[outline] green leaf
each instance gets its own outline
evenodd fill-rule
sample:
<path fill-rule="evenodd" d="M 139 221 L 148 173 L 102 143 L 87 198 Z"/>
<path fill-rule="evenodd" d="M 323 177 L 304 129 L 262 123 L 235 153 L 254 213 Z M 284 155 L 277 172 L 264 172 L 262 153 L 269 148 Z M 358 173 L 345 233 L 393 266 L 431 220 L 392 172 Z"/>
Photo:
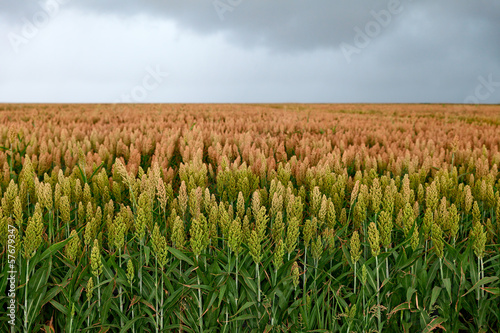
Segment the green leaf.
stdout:
<path fill-rule="evenodd" d="M 30 266 L 35 267 L 39 262 L 43 261 L 52 256 L 60 250 L 69 242 L 71 238 L 69 238 L 62 241 L 60 242 L 52 245 L 48 248 L 41 254 L 40 255 L 36 254 L 30 262 Z"/>
<path fill-rule="evenodd" d="M 409 310 L 410 308 L 410 304 L 408 301 L 397 306 L 389 313 L 388 318 L 389 318 L 397 312 L 400 311 Z"/>
<path fill-rule="evenodd" d="M 150 254 L 151 250 L 149 246 L 145 246 L 143 247 L 144 249 L 145 265 L 148 265 L 149 264 Z"/>
<path fill-rule="evenodd" d="M 426 326 L 422 332 L 423 333 L 427 333 L 432 331 L 437 328 L 441 328 L 445 330 L 446 331 L 441 325 L 442 323 L 446 321 L 446 320 L 440 317 L 436 317 Z"/>
<path fill-rule="evenodd" d="M 480 280 L 470 289 L 464 294 L 463 293 L 462 297 L 477 289 L 478 288 L 495 281 L 499 279 L 500 278 L 496 276 L 492 276 L 490 277 L 486 277 Z"/>
<path fill-rule="evenodd" d="M 171 247 L 168 248 L 168 249 L 176 258 L 184 261 L 188 263 L 189 265 L 194 266 L 195 266 L 194 262 L 187 256 L 183 253 L 183 252 Z"/>
<path fill-rule="evenodd" d="M 432 291 L 431 298 L 430 306 L 432 307 L 439 296 L 440 293 L 442 289 L 441 287 L 435 286 Z"/>
<path fill-rule="evenodd" d="M 452 295 L 451 297 L 451 280 L 448 278 L 444 278 L 443 280 L 443 284 L 448 294 L 451 300 Z"/>

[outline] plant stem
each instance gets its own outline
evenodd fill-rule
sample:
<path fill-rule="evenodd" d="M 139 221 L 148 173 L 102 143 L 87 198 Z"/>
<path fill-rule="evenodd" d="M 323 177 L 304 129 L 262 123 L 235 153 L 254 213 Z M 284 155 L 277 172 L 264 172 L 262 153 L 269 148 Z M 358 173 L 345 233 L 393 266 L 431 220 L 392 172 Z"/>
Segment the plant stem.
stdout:
<path fill-rule="evenodd" d="M 25 312 L 24 325 L 24 332 L 28 332 L 28 325 L 27 327 L 28 319 L 28 307 L 27 302 L 28 296 L 28 292 L 29 272 L 29 259 L 27 259 L 26 268 L 26 275 L 25 294 L 25 299 L 24 308 Z"/>
<path fill-rule="evenodd" d="M 354 263 L 354 294 L 356 294 L 356 263 Z"/>
<path fill-rule="evenodd" d="M 164 322 L 163 313 L 164 295 L 163 288 L 164 282 L 163 271 L 163 267 L 161 267 L 161 289 L 160 291 L 161 295 L 161 299 L 160 314 L 161 318 L 160 325 L 160 329 L 163 330 L 163 326 Z"/>
<path fill-rule="evenodd" d="M 388 257 L 386 257 L 386 277 L 389 281 L 389 268 Z M 387 248 L 385 248 L 385 252 L 387 253 Z"/>
<path fill-rule="evenodd" d="M 131 306 L 132 310 L 132 320 L 133 320 L 135 316 L 134 312 L 134 308 L 132 304 Z M 131 297 L 131 302 L 132 300 L 133 292 L 133 288 L 131 283 L 131 289 L 130 287 L 131 291 L 130 295 Z M 135 324 L 133 324 L 132 327 L 132 332 L 135 333 Z"/>
<path fill-rule="evenodd" d="M 480 260 L 481 264 L 481 273 L 483 280 L 484 278 L 484 265 L 482 256 Z M 485 292 L 483 288 L 482 289 L 483 285 L 481 285 L 481 291 L 483 299 L 485 295 L 484 292 Z"/>
<path fill-rule="evenodd" d="M 259 267 L 258 263 L 255 264 L 256 270 L 257 281 L 258 291 L 258 317 L 260 321 L 260 311 L 261 295 L 260 280 L 260 276 Z"/>
<path fill-rule="evenodd" d="M 235 300 L 237 306 L 239 294 L 238 287 L 238 257 L 236 254 L 236 298 Z"/>
<path fill-rule="evenodd" d="M 442 258 L 439 259 L 440 265 L 440 270 L 442 281 L 444 278 L 442 266 Z"/>
<path fill-rule="evenodd" d="M 478 270 L 478 282 L 481 278 L 480 261 L 479 257 L 478 256 L 477 260 Z M 479 289 L 478 287 L 476 294 L 477 294 L 478 307 L 479 309 L 479 305 L 480 293 Z"/>
<path fill-rule="evenodd" d="M 87 316 L 87 326 L 90 327 L 90 316 L 91 315 Z M 88 306 L 90 310 L 91 304 L 91 302 L 89 298 L 88 302 Z"/>
<path fill-rule="evenodd" d="M 381 322 L 380 303 L 380 296 L 379 277 L 379 271 L 378 256 L 375 256 L 376 264 L 376 269 L 377 287 L 377 310 L 378 328 L 380 332 L 381 330 Z"/>
<path fill-rule="evenodd" d="M 53 242 L 54 234 L 53 236 L 54 232 L 53 227 L 54 229 L 53 223 L 53 219 L 51 217 L 51 211 L 49 208 L 49 241 Z"/>
<path fill-rule="evenodd" d="M 142 253 L 143 241 L 141 238 L 140 243 L 140 259 L 139 274 L 139 278 L 140 294 L 142 298 L 142 265 L 143 267 L 142 260 Z"/>
<path fill-rule="evenodd" d="M 100 291 L 99 280 L 99 276 L 97 276 L 98 293 L 98 303 L 99 309 L 101 309 L 101 300 Z M 100 316 L 100 311 L 99 312 L 99 318 Z"/>
<path fill-rule="evenodd" d="M 307 257 L 307 247 L 305 247 L 304 265 L 304 271 L 303 280 L 303 284 L 304 296 L 306 293 L 306 273 Z"/>
<path fill-rule="evenodd" d="M 156 290 L 155 297 L 155 301 L 156 319 L 156 333 L 158 333 L 159 329 L 159 321 L 158 302 L 158 261 L 156 258 L 155 267 L 155 292 Z"/>
<path fill-rule="evenodd" d="M 120 311 L 123 315 L 123 307 L 122 290 L 122 286 L 120 282 L 119 289 L 119 293 L 120 307 Z M 121 249 L 119 249 L 119 263 L 120 269 L 122 265 L 121 254 Z M 123 319 L 121 316 L 120 319 L 121 327 L 123 327 Z"/>
<path fill-rule="evenodd" d="M 200 332 L 203 333 L 203 321 L 202 317 L 203 311 L 202 301 L 201 288 L 198 288 L 198 296 L 199 314 L 199 322 Z M 196 272 L 197 274 L 197 281 L 198 285 L 200 285 L 200 281 L 198 272 Z M 197 254 L 196 259 L 199 267 L 198 259 L 198 255 Z"/>

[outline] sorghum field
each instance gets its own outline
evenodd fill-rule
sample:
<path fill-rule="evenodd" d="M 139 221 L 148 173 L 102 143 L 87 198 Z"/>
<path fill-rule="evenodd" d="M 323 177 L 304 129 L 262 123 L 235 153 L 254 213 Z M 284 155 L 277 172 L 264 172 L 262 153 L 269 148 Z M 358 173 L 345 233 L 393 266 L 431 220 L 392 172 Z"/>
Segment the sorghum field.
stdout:
<path fill-rule="evenodd" d="M 500 106 L 465 107 L 434 105 L 0 105 L 1 273 L 0 277 L 2 314 L 0 331 L 57 332 L 500 332 L 500 172 Z"/>

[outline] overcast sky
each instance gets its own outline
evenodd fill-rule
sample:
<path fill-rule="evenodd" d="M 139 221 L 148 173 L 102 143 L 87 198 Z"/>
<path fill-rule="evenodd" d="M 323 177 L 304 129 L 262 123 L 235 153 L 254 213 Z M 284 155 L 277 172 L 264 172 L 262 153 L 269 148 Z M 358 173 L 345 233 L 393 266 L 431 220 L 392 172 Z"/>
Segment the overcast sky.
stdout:
<path fill-rule="evenodd" d="M 0 102 L 298 102 L 364 102 L 500 103 L 500 0 L 336 0 L 177 0 L 83 0 L 0 0 Z"/>

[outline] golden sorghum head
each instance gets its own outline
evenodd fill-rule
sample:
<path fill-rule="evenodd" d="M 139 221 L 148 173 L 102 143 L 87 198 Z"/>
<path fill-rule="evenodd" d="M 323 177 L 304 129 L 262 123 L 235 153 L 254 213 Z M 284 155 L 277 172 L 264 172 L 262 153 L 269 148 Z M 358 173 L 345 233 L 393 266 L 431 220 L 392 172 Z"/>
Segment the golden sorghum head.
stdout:
<path fill-rule="evenodd" d="M 55 209 L 60 209 L 60 199 L 62 195 L 62 192 L 61 187 L 59 183 L 58 182 L 55 186 L 54 195 L 54 205 Z"/>
<path fill-rule="evenodd" d="M 276 271 L 278 271 L 281 266 L 283 265 L 284 247 L 284 243 L 282 239 L 279 239 L 275 247 L 273 255 L 273 263 Z"/>
<path fill-rule="evenodd" d="M 414 252 L 418 247 L 419 245 L 419 235 L 418 228 L 415 224 L 415 227 L 410 241 L 411 245 L 411 246 Z"/>
<path fill-rule="evenodd" d="M 83 202 L 86 203 L 90 203 L 92 202 L 92 198 L 90 186 L 86 183 L 84 184 L 83 197 Z"/>
<path fill-rule="evenodd" d="M 88 281 L 86 288 L 87 297 L 87 301 L 90 301 L 92 298 L 93 294 L 94 284 L 93 277 L 91 276 Z"/>
<path fill-rule="evenodd" d="M 251 231 L 251 232 L 248 244 L 249 250 L 254 262 L 258 264 L 260 261 L 262 257 L 261 252 L 261 244 L 258 235 L 257 231 L 255 229 Z"/>
<path fill-rule="evenodd" d="M 361 250 L 361 246 L 358 231 L 354 231 L 351 238 L 350 243 L 350 249 L 351 259 L 354 265 L 355 264 L 356 264 L 359 259 L 360 259 L 362 251 Z"/>
<path fill-rule="evenodd" d="M 114 245 L 117 249 L 121 249 L 124 247 L 125 243 L 125 237 L 127 230 L 127 226 L 123 216 L 123 214 L 120 214 L 115 217 L 113 225 L 113 237 Z"/>
<path fill-rule="evenodd" d="M 395 193 L 396 191 L 395 186 L 389 185 L 385 188 L 382 204 L 384 210 L 390 214 L 392 214 L 394 209 L 395 197 Z"/>
<path fill-rule="evenodd" d="M 133 259 L 129 259 L 127 263 L 127 280 L 131 286 L 134 279 L 134 266 L 132 260 Z"/>
<path fill-rule="evenodd" d="M 285 226 L 283 222 L 282 212 L 278 212 L 276 215 L 275 219 L 272 226 L 272 233 L 271 231 L 272 238 L 275 242 L 283 237 L 283 233 L 285 228 Z"/>
<path fill-rule="evenodd" d="M 201 219 L 197 218 L 192 220 L 190 230 L 190 245 L 194 255 L 198 257 L 204 249 L 205 248 L 204 243 L 204 237 L 205 230 L 203 230 L 204 227 L 202 222 Z"/>
<path fill-rule="evenodd" d="M 431 208 L 431 210 L 435 210 L 437 208 L 438 202 L 438 191 L 436 187 L 436 182 L 433 182 L 431 185 L 426 188 L 426 207 Z"/>
<path fill-rule="evenodd" d="M 380 206 L 382 199 L 382 190 L 380 186 L 379 178 L 375 178 L 373 181 L 372 186 L 370 189 L 371 207 L 372 211 L 376 214 L 380 211 Z"/>
<path fill-rule="evenodd" d="M 380 253 L 380 243 L 379 232 L 374 221 L 369 224 L 368 232 L 368 236 L 370 244 L 371 251 L 373 256 L 378 256 Z"/>
<path fill-rule="evenodd" d="M 361 227 L 366 219 L 366 203 L 364 197 L 362 193 L 358 194 L 358 199 L 355 206 L 354 207 L 353 217 L 354 229 L 357 230 Z"/>
<path fill-rule="evenodd" d="M 77 214 L 79 224 L 83 223 L 83 222 L 85 218 L 85 208 L 82 202 L 80 201 L 78 205 Z"/>
<path fill-rule="evenodd" d="M 474 201 L 472 212 L 472 218 L 473 224 L 480 223 L 481 221 L 481 213 L 477 201 Z"/>
<path fill-rule="evenodd" d="M 303 230 L 303 234 L 304 244 L 305 248 L 308 248 L 311 240 L 316 234 L 317 227 L 316 222 L 316 218 L 312 218 L 314 219 L 307 219 L 305 222 Z"/>
<path fill-rule="evenodd" d="M 242 220 L 245 213 L 245 200 L 242 192 L 241 191 L 238 193 L 237 204 L 237 216 Z"/>
<path fill-rule="evenodd" d="M 2 200 L 2 207 L 5 215 L 8 216 L 12 214 L 15 199 L 18 195 L 18 185 L 13 181 L 15 180 L 11 180 L 4 195 L 4 200 Z"/>
<path fill-rule="evenodd" d="M 360 182 L 361 181 L 357 180 L 352 190 L 351 195 L 350 205 L 353 206 L 359 192 L 360 186 Z"/>
<path fill-rule="evenodd" d="M 332 201 L 330 199 L 328 202 L 327 214 L 326 217 L 327 227 L 331 229 L 335 228 L 336 222 L 336 214 L 335 207 Z"/>
<path fill-rule="evenodd" d="M 70 210 L 71 212 L 70 204 L 69 200 L 67 196 L 62 196 L 60 199 L 60 214 L 61 220 L 64 224 L 68 224 L 70 221 Z"/>
<path fill-rule="evenodd" d="M 86 206 L 86 221 L 88 222 L 92 220 L 93 217 L 94 219 L 94 211 L 93 206 L 91 202 L 88 202 Z"/>
<path fill-rule="evenodd" d="M 154 252 L 158 262 L 162 268 L 164 267 L 167 262 L 168 248 L 165 237 L 160 234 L 159 228 L 157 224 L 155 224 L 152 235 L 152 242 L 153 252 Z"/>
<path fill-rule="evenodd" d="M 40 207 L 37 202 L 35 207 L 35 211 L 33 216 L 28 219 L 28 223 L 25 234 L 24 241 L 24 258 L 29 259 L 34 255 L 36 251 L 39 247 L 42 241 L 43 225 L 42 216 Z"/>
<path fill-rule="evenodd" d="M 415 218 L 413 209 L 410 203 L 406 203 L 406 204 L 403 211 L 403 216 L 402 223 L 403 231 L 406 238 L 415 223 Z"/>
<path fill-rule="evenodd" d="M 431 209 L 432 208 L 427 208 L 424 215 L 422 226 L 422 230 L 424 233 L 425 240 L 426 239 L 428 239 L 431 232 L 431 230 L 433 222 L 433 213 Z"/>
<path fill-rule="evenodd" d="M 101 260 L 100 247 L 97 239 L 94 239 L 93 247 L 91 253 L 91 270 L 93 275 L 97 277 L 99 277 L 102 273 L 103 269 L 103 265 Z"/>
<path fill-rule="evenodd" d="M 292 279 L 292 283 L 296 289 L 299 283 L 299 279 L 300 275 L 299 266 L 296 260 L 292 265 L 291 271 Z"/>
<path fill-rule="evenodd" d="M 477 222 L 474 226 L 472 233 L 473 233 L 472 241 L 473 243 L 473 247 L 472 245 L 475 255 L 479 258 L 483 258 L 484 254 L 487 237 L 486 233 L 482 224 L 478 223 Z"/>
<path fill-rule="evenodd" d="M 266 235 L 266 231 L 269 220 L 265 207 L 261 207 L 261 208 L 258 213 L 255 217 L 255 222 L 257 233 L 258 233 L 259 241 L 263 241 L 265 239 Z"/>
<path fill-rule="evenodd" d="M 310 201 L 311 199 L 311 206 L 310 204 L 312 216 L 313 215 L 317 215 L 319 211 L 321 203 L 321 200 L 322 198 L 320 190 L 318 186 L 315 186 L 312 191 Z"/>
<path fill-rule="evenodd" d="M 166 211 L 166 207 L 168 200 L 168 198 L 166 190 L 164 181 L 160 178 L 159 177 L 156 188 L 158 201 L 160 205 L 161 211 L 165 212 Z"/>
<path fill-rule="evenodd" d="M 74 262 L 78 256 L 81 250 L 81 242 L 76 230 L 72 230 L 71 234 L 70 235 L 71 240 L 67 243 L 65 250 L 66 250 L 66 255 L 70 260 Z"/>
<path fill-rule="evenodd" d="M 135 236 L 139 241 L 143 241 L 144 239 L 146 229 L 147 213 L 142 207 L 139 207 L 137 217 L 135 221 Z"/>
<path fill-rule="evenodd" d="M 186 213 L 188 201 L 188 197 L 186 184 L 183 180 L 182 182 L 179 191 L 178 201 L 181 217 L 184 217 L 185 213 Z"/>
<path fill-rule="evenodd" d="M 323 195 L 321 202 L 320 208 L 318 212 L 318 222 L 321 227 L 326 221 L 326 218 L 328 210 L 328 200 L 327 200 L 325 195 Z"/>
<path fill-rule="evenodd" d="M 436 254 L 439 258 L 443 258 L 444 254 L 443 249 L 444 251 L 444 242 L 442 236 L 442 230 L 438 224 L 437 223 L 433 223 L 432 228 L 431 240 L 432 240 L 434 247 L 434 248 Z"/>
<path fill-rule="evenodd" d="M 300 222 L 298 218 L 294 217 L 289 220 L 287 229 L 287 233 L 285 241 L 285 246 L 287 253 L 289 253 L 293 252 L 297 244 L 297 242 L 299 235 L 299 230 Z"/>
<path fill-rule="evenodd" d="M 318 261 L 321 256 L 323 252 L 323 244 L 321 236 L 316 237 L 316 241 L 313 241 L 312 244 L 311 250 L 312 256 L 315 261 Z"/>
<path fill-rule="evenodd" d="M 73 195 L 75 202 L 80 202 L 82 199 L 82 194 L 83 192 L 81 184 L 80 179 L 76 179 L 73 191 Z"/>
<path fill-rule="evenodd" d="M 393 228 L 392 215 L 385 211 L 381 211 L 378 218 L 378 225 L 380 236 L 381 243 L 384 248 L 389 248 L 392 240 L 392 230 Z"/>
<path fill-rule="evenodd" d="M 84 242 L 85 246 L 89 246 L 94 240 L 95 239 L 97 234 L 97 230 L 95 226 L 96 225 L 95 218 L 92 218 L 88 223 L 87 221 L 84 232 Z"/>
<path fill-rule="evenodd" d="M 181 249 L 185 246 L 186 240 L 185 230 L 184 223 L 180 217 L 176 216 L 174 221 L 173 224 L 173 228 L 171 236 L 171 239 L 173 244 L 177 249 Z"/>
<path fill-rule="evenodd" d="M 260 210 L 261 206 L 260 194 L 259 191 L 255 191 L 252 196 L 252 212 L 254 216 L 256 216 Z"/>
<path fill-rule="evenodd" d="M 366 285 L 367 275 L 367 270 L 365 264 L 362 265 L 361 273 L 362 271 L 361 276 L 361 281 L 363 285 Z"/>
<path fill-rule="evenodd" d="M 466 214 L 468 214 L 472 208 L 472 204 L 474 201 L 474 197 L 472 196 L 472 192 L 470 187 L 469 185 L 465 185 L 464 192 L 464 209 Z"/>

